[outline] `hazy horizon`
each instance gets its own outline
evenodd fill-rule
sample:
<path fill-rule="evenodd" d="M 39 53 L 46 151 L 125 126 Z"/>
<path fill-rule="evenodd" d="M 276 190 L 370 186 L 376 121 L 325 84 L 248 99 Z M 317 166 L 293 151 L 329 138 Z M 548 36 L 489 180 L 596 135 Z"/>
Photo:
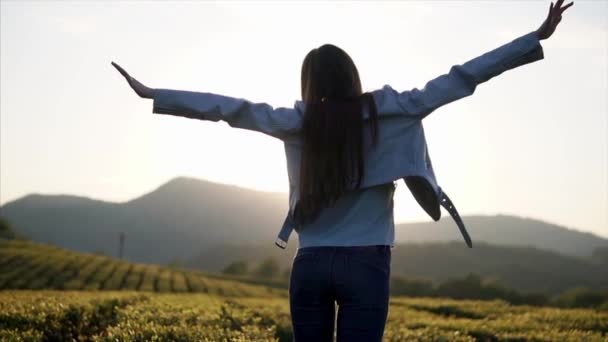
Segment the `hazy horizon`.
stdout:
<path fill-rule="evenodd" d="M 148 191 L 145 191 L 141 194 L 123 201 L 109 201 L 89 196 L 64 193 L 39 193 L 33 192 L 4 203 L 2 205 L 25 198 L 30 195 L 57 196 L 71 196 L 90 199 L 91 200 L 100 200 L 120 204 L 129 202 L 156 190 L 162 186 L 177 178 L 187 178 L 199 181 L 211 182 L 215 184 L 220 184 L 239 187 L 245 189 L 275 194 L 278 193 L 288 194 L 284 191 L 262 190 L 238 185 L 231 183 L 224 183 L 212 181 L 204 179 L 196 178 L 189 176 L 176 176 L 152 188 Z M 522 215 L 503 213 L 498 212 L 491 214 L 480 214 L 470 213 L 465 216 L 496 216 L 500 215 L 520 217 L 526 219 L 530 219 L 542 221 L 551 224 L 556 224 L 568 229 L 584 233 L 591 233 L 597 236 L 608 239 L 608 236 L 603 235 L 592 232 L 582 230 L 576 227 L 565 226 L 559 223 L 545 220 L 536 217 L 520 216 Z M 408 223 L 430 222 L 432 220 L 424 218 L 408 220 L 397 222 L 395 224 Z M 451 220 L 448 213 L 443 210 L 442 220 Z M 395 211 L 407 208 L 399 208 L 397 202 L 395 205 Z M 405 186 L 401 180 L 398 186 Z"/>
<path fill-rule="evenodd" d="M 399 90 L 421 89 L 427 81 L 447 72 L 452 65 L 461 64 L 537 28 L 546 17 L 550 1 L 519 2 L 439 1 L 306 3 L 246 2 L 88 2 L 84 3 L 1 1 L 0 22 L 0 205 L 31 193 L 74 195 L 121 203 L 152 190 L 174 177 L 183 176 L 265 191 L 287 192 L 288 184 L 282 143 L 263 134 L 231 128 L 225 124 L 152 114 L 152 100 L 139 98 L 109 62 L 116 62 L 149 87 L 211 92 L 279 106 L 291 106 L 299 97 L 299 70 L 304 55 L 312 48 L 330 42 L 343 48 L 354 58 L 366 91 L 388 84 Z M 450 195 L 461 215 L 514 215 L 542 220 L 608 238 L 608 2 L 576 1 L 550 39 L 541 41 L 546 59 L 508 71 L 479 86 L 473 95 L 437 109 L 423 123 L 439 185 Z M 430 221 L 401 181 L 395 197 L 395 222 Z"/>

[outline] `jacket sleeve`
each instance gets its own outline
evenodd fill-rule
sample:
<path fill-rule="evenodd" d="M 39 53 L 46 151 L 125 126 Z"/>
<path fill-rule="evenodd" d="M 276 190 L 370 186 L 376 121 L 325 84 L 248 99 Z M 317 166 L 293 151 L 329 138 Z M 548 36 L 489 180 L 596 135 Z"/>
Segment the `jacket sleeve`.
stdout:
<path fill-rule="evenodd" d="M 153 108 L 152 113 L 167 114 L 189 118 L 213 121 L 223 120 L 233 127 L 257 131 L 281 139 L 292 133 L 297 132 L 301 126 L 301 116 L 298 111 L 292 108 L 275 108 L 265 103 L 254 103 L 247 100 L 210 93 L 158 88 L 154 89 Z"/>
<path fill-rule="evenodd" d="M 512 41 L 471 60 L 461 65 L 453 65 L 449 72 L 430 81 L 420 90 L 416 88 L 408 91 L 398 92 L 388 85 L 371 93 L 374 97 L 379 113 L 386 114 L 405 114 L 415 116 L 422 119 L 439 107 L 474 93 L 476 86 L 506 71 L 544 58 L 544 51 L 534 30 Z"/>

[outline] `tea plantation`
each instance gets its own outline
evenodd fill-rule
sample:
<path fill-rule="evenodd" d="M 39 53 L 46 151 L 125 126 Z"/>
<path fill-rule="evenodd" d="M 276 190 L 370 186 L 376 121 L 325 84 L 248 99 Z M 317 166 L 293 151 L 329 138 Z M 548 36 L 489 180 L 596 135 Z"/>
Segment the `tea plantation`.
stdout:
<path fill-rule="evenodd" d="M 0 341 L 292 341 L 292 336 L 287 291 L 186 270 L 150 265 L 130 263 L 99 255 L 72 252 L 51 246 L 16 240 L 0 240 Z M 384 337 L 386 341 L 606 341 L 608 337 L 608 312 L 585 309 L 565 309 L 511 305 L 503 301 L 473 301 L 426 298 L 391 297 L 388 320 Z"/>

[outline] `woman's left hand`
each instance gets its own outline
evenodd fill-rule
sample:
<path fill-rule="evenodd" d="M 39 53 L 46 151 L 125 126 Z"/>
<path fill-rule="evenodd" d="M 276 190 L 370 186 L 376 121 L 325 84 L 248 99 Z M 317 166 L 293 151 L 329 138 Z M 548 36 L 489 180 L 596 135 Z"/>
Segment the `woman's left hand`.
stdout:
<path fill-rule="evenodd" d="M 110 62 L 125 78 L 129 84 L 132 89 L 141 97 L 150 99 L 154 98 L 154 89 L 146 86 L 141 83 L 128 74 L 124 69 L 114 62 Z"/>
<path fill-rule="evenodd" d="M 572 2 L 563 7 L 562 6 L 564 0 L 557 0 L 557 1 L 554 7 L 553 2 L 551 2 L 548 15 L 546 19 L 536 31 L 540 41 L 541 40 L 546 39 L 550 37 L 554 32 L 557 26 L 562 18 L 562 13 L 568 8 L 574 4 Z"/>

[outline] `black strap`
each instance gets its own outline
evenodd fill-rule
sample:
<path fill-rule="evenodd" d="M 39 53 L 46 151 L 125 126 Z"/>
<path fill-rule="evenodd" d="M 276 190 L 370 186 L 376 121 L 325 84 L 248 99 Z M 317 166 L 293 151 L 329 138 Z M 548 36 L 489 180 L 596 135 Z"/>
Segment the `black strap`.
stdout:
<path fill-rule="evenodd" d="M 452 217 L 456 223 L 468 247 L 472 249 L 472 242 L 470 237 L 455 207 L 449 198 L 445 193 L 441 190 L 440 203 L 449 213 Z"/>

